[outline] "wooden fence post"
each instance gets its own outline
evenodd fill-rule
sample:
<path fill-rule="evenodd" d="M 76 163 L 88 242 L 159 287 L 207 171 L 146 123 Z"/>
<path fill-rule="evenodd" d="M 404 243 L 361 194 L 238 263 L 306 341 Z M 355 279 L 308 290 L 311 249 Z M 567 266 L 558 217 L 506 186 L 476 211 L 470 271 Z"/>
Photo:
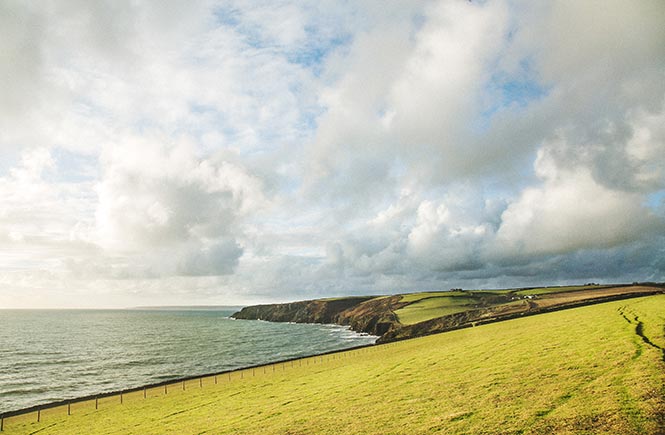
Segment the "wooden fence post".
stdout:
<path fill-rule="evenodd" d="M 3 431 L 4 427 L 4 415 L 0 415 L 0 432 Z"/>
<path fill-rule="evenodd" d="M 124 393 L 120 392 L 120 404 L 123 404 L 123 394 Z"/>
<path fill-rule="evenodd" d="M 146 392 L 146 387 L 144 387 L 143 390 L 143 398 L 146 399 L 147 391 Z"/>
<path fill-rule="evenodd" d="M 214 378 L 214 383 L 217 384 L 218 383 L 217 379 L 217 375 L 215 375 Z"/>
<path fill-rule="evenodd" d="M 183 379 L 182 384 L 182 390 L 185 391 L 185 382 Z"/>
<path fill-rule="evenodd" d="M 95 408 L 97 411 L 98 407 L 98 398 L 96 395 L 95 400 Z"/>
<path fill-rule="evenodd" d="M 71 414 L 71 402 L 68 402 L 67 413 L 68 416 L 72 415 Z"/>
<path fill-rule="evenodd" d="M 199 378 L 200 389 L 201 387 L 202 389 L 202 378 Z"/>
<path fill-rule="evenodd" d="M 164 393 L 165 395 L 168 394 L 167 388 L 167 384 L 165 384 L 164 387 Z"/>
<path fill-rule="evenodd" d="M 231 381 L 231 372 L 229 372 L 228 375 L 228 380 Z"/>
<path fill-rule="evenodd" d="M 37 414 L 37 422 L 40 422 L 41 416 L 41 409 L 38 409 Z"/>

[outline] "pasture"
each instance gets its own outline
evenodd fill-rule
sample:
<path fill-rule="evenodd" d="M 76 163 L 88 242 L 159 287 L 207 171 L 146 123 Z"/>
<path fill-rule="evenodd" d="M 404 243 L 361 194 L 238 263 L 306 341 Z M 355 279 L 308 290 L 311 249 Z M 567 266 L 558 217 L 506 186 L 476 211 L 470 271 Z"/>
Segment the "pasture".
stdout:
<path fill-rule="evenodd" d="M 665 294 L 564 310 L 366 348 L 232 373 L 231 379 L 221 379 L 215 385 L 210 378 L 168 391 L 150 391 L 145 399 L 140 392 L 125 398 L 122 404 L 112 399 L 95 410 L 93 404 L 80 403 L 67 417 L 66 410 L 53 410 L 37 423 L 33 412 L 4 420 L 5 434 L 49 433 L 182 434 L 338 434 L 343 433 L 388 434 L 466 433 L 483 434 L 599 433 L 660 434 L 665 427 L 665 368 L 664 357 Z"/>

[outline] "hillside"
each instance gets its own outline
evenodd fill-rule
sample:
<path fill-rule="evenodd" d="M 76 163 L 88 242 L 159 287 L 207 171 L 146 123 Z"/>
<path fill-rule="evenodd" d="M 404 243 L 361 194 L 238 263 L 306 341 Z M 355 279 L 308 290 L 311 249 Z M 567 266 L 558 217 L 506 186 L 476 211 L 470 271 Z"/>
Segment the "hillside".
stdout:
<path fill-rule="evenodd" d="M 164 394 L 163 387 L 147 391 L 147 399 L 140 392 L 125 396 L 124 405 L 110 397 L 95 410 L 95 402 L 79 404 L 68 417 L 66 408 L 45 415 L 38 424 L 34 413 L 5 420 L 4 432 L 9 435 L 34 433 L 63 434 L 302 434 L 489 434 L 618 434 L 629 435 L 662 434 L 665 430 L 665 344 L 663 311 L 665 294 L 580 307 L 381 345 L 236 372 L 214 383 L 212 377 L 174 385 Z"/>
<path fill-rule="evenodd" d="M 244 308 L 231 317 L 238 319 L 245 319 L 305 323 L 333 323 L 350 326 L 355 331 L 380 336 L 378 342 L 386 342 L 414 337 L 513 318 L 589 304 L 661 293 L 665 291 L 662 285 L 651 284 L 647 285 L 622 285 L 604 286 L 594 285 L 491 290 L 427 292 L 388 296 L 324 299 L 278 304 L 259 305 Z"/>

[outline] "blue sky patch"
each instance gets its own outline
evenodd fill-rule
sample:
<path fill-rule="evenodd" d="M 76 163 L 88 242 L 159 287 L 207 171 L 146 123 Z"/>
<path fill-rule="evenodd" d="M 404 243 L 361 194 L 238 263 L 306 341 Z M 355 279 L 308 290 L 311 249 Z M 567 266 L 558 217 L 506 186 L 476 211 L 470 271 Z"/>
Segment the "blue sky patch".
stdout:
<path fill-rule="evenodd" d="M 63 148 L 56 147 L 52 149 L 51 155 L 55 163 L 55 170 L 52 171 L 48 170 L 43 175 L 43 179 L 47 181 L 73 183 L 77 183 L 95 180 L 98 175 L 97 171 L 98 161 L 97 157 L 72 152 Z"/>
<path fill-rule="evenodd" d="M 665 212 L 665 190 L 660 190 L 647 195 L 646 204 L 649 208 L 656 210 L 660 210 Z"/>

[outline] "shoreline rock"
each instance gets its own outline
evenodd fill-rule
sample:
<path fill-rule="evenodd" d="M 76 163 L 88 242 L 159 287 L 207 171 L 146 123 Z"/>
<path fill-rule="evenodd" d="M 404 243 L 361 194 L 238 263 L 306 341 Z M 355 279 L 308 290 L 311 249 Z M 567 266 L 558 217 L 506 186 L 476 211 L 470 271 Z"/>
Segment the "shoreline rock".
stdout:
<path fill-rule="evenodd" d="M 287 303 L 259 305 L 246 307 L 230 316 L 235 319 L 260 320 L 279 322 L 335 324 L 349 327 L 355 332 L 381 336 L 399 325 L 393 310 L 404 305 L 399 303 L 400 296 L 379 297 L 369 296 L 365 297 L 354 297 L 335 299 L 326 299 L 303 301 Z"/>
<path fill-rule="evenodd" d="M 415 324 L 407 325 L 401 324 L 395 312 L 410 303 L 402 301 L 402 295 L 384 296 L 367 296 L 312 300 L 286 303 L 258 305 L 246 307 L 230 316 L 235 319 L 260 320 L 279 322 L 334 324 L 350 327 L 353 331 L 378 336 L 376 344 L 406 339 L 520 317 L 622 299 L 644 296 L 665 291 L 662 285 L 639 286 L 635 285 L 620 285 L 600 288 L 596 290 L 604 292 L 614 290 L 615 294 L 589 294 L 579 300 L 563 301 L 547 304 L 549 298 L 563 294 L 571 296 L 582 292 L 551 293 L 537 298 L 534 302 L 533 297 L 525 297 L 523 304 L 509 304 L 513 299 L 511 294 L 497 295 L 490 292 L 480 297 L 476 306 L 465 311 L 431 319 Z M 482 293 L 474 292 L 475 297 Z"/>

